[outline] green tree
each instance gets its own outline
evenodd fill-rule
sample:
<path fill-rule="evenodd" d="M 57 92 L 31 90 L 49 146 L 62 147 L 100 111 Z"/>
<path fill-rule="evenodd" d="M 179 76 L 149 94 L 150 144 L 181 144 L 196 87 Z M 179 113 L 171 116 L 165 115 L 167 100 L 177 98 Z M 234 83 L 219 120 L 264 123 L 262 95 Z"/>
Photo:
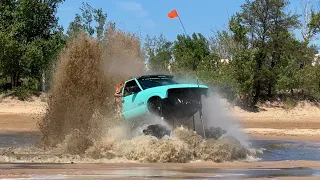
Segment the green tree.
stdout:
<path fill-rule="evenodd" d="M 311 15 L 313 10 L 314 12 L 314 9 L 310 0 L 301 0 L 301 4 L 302 16 L 302 22 L 301 20 L 302 25 L 301 29 L 301 33 L 303 40 L 304 41 L 307 46 L 313 37 L 313 33 L 312 30 L 309 26 L 310 20 L 311 22 Z"/>
<path fill-rule="evenodd" d="M 254 75 L 253 73 L 255 68 L 254 65 L 254 55 L 255 49 L 250 49 L 248 33 L 250 28 L 243 24 L 244 20 L 240 15 L 242 14 L 238 13 L 232 17 L 229 22 L 229 27 L 232 33 L 233 33 L 233 37 L 232 37 L 235 42 L 239 44 L 240 50 L 235 53 L 230 65 L 232 66 L 232 77 L 234 77 L 235 81 L 236 92 L 241 98 L 245 105 L 251 104 L 252 98 L 252 92 L 254 88 Z M 253 36 L 251 33 L 251 37 Z"/>
<path fill-rule="evenodd" d="M 58 25 L 58 20 L 56 16 L 57 6 L 64 1 L 62 0 L 41 1 L 35 0 L 21 0 L 17 1 L 1 1 L 0 6 L 0 37 L 2 42 L 1 45 L 0 59 L 1 63 L 1 69 L 4 77 L 9 76 L 11 77 L 11 83 L 14 88 L 21 83 L 21 78 L 35 78 L 38 82 L 42 74 L 50 65 L 50 61 L 54 59 L 54 55 L 60 50 L 64 43 L 62 29 Z"/>
<path fill-rule="evenodd" d="M 76 35 L 81 32 L 85 32 L 88 35 L 92 37 L 95 35 L 100 42 L 103 38 L 103 33 L 105 29 L 107 14 L 103 13 L 102 9 L 95 9 L 90 5 L 87 3 L 83 2 L 81 7 L 80 8 L 81 14 L 76 13 L 75 18 L 71 23 L 70 21 L 69 26 L 67 32 L 67 33 L 70 38 L 72 38 Z M 95 28 L 92 24 L 96 24 Z"/>
<path fill-rule="evenodd" d="M 148 58 L 148 63 L 150 67 L 153 72 L 168 72 L 168 68 L 170 61 L 172 58 L 172 47 L 173 43 L 169 41 L 162 34 L 158 37 L 155 37 L 151 38 L 148 36 L 146 37 L 146 41 L 144 45 L 144 48 L 146 52 Z"/>
<path fill-rule="evenodd" d="M 221 59 L 225 59 L 232 60 L 236 53 L 237 54 L 240 50 L 241 52 L 241 44 L 235 40 L 231 33 L 231 32 L 224 30 L 223 31 L 219 31 L 214 34 L 214 36 L 209 38 L 210 40 L 210 46 L 212 50 L 212 52 L 218 55 Z"/>
<path fill-rule="evenodd" d="M 97 38 L 100 42 L 101 41 L 103 37 L 103 33 L 105 28 L 107 16 L 106 12 L 105 14 L 104 14 L 101 8 L 99 9 L 94 9 L 94 19 L 97 23 L 96 30 Z"/>
<path fill-rule="evenodd" d="M 74 21 L 70 22 L 69 25 L 67 32 L 67 34 L 69 37 L 73 37 L 80 33 L 80 32 L 84 32 L 85 30 L 84 31 L 84 26 L 82 24 L 82 17 L 78 14 L 76 14 L 75 17 Z"/>
<path fill-rule="evenodd" d="M 276 69 L 277 73 L 277 82 L 275 85 L 277 92 L 284 93 L 290 92 L 293 96 L 295 91 L 299 91 L 302 87 L 303 82 L 300 80 L 304 79 L 300 76 L 304 74 L 302 72 L 305 66 L 310 66 L 314 56 L 314 48 L 310 47 L 306 48 L 305 43 L 297 40 L 293 37 L 287 39 L 287 41 L 283 42 L 286 48 L 282 50 L 284 51 L 282 57 L 281 56 L 282 61 L 278 64 L 278 68 Z"/>
<path fill-rule="evenodd" d="M 235 41 L 242 43 L 245 48 L 252 49 L 248 53 L 252 55 L 252 58 L 246 58 L 254 61 L 249 61 L 248 65 L 246 69 L 250 70 L 251 78 L 252 82 L 248 83 L 252 85 L 249 95 L 251 98 L 251 105 L 255 105 L 261 96 L 265 94 L 272 95 L 272 91 L 276 83 L 277 72 L 276 68 L 281 61 L 286 59 L 281 58 L 284 53 L 285 43 L 291 37 L 289 31 L 290 30 L 299 27 L 298 15 L 294 14 L 292 15 L 284 10 L 289 4 L 289 2 L 285 0 L 259 0 L 251 1 L 247 0 L 246 4 L 241 6 L 242 11 L 234 16 L 233 17 L 230 22 L 230 28 L 234 35 Z M 239 81 L 237 82 L 240 84 L 243 82 Z M 237 56 L 241 58 L 243 55 Z"/>
<path fill-rule="evenodd" d="M 319 33 L 320 31 L 320 12 L 317 13 L 312 10 L 310 23 L 308 25 L 314 34 Z"/>
<path fill-rule="evenodd" d="M 182 70 L 186 70 L 190 72 L 196 72 L 198 68 L 201 63 L 207 63 L 212 59 L 211 54 L 209 41 L 202 35 L 203 34 L 197 33 L 199 34 L 193 33 L 191 37 L 190 36 L 180 35 L 177 36 L 177 39 L 174 43 L 174 50 L 173 52 L 175 60 L 175 65 L 179 67 Z"/>
<path fill-rule="evenodd" d="M 320 65 L 313 66 L 311 65 L 307 65 L 305 68 L 299 71 L 297 77 L 300 84 L 299 84 L 301 89 L 304 93 L 312 98 L 320 99 Z"/>
<path fill-rule="evenodd" d="M 93 35 L 95 31 L 93 27 L 92 28 L 93 16 L 93 11 L 94 11 L 92 7 L 92 6 L 87 3 L 82 2 L 82 7 L 80 7 L 80 9 L 82 13 L 83 25 L 85 32 L 87 32 L 89 36 L 92 36 Z"/>

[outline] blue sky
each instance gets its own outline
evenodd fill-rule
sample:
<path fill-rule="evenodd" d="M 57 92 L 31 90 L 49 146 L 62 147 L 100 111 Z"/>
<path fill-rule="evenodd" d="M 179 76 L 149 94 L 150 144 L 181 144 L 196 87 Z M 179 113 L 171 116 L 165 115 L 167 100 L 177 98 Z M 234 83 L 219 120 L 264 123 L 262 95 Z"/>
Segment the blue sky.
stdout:
<path fill-rule="evenodd" d="M 158 35 L 162 33 L 170 40 L 174 40 L 178 34 L 183 33 L 183 30 L 178 19 L 169 19 L 166 14 L 176 8 L 188 34 L 194 32 L 198 32 L 208 37 L 213 35 L 213 31 L 221 30 L 227 28 L 228 18 L 241 10 L 240 6 L 245 3 L 245 0 L 173 0 L 101 0 L 67 0 L 62 4 L 61 4 L 58 10 L 59 24 L 63 26 L 66 30 L 70 22 L 74 19 L 75 13 L 79 13 L 82 2 L 87 2 L 94 8 L 102 8 L 104 12 L 108 14 L 108 21 L 116 22 L 118 28 L 128 31 L 141 34 L 143 39 L 147 35 Z M 289 11 L 301 13 L 300 0 L 291 0 Z M 314 6 L 319 7 L 317 3 L 320 0 L 310 0 Z M 319 40 L 316 44 L 320 45 Z M 301 35 L 297 32 L 298 37 Z"/>

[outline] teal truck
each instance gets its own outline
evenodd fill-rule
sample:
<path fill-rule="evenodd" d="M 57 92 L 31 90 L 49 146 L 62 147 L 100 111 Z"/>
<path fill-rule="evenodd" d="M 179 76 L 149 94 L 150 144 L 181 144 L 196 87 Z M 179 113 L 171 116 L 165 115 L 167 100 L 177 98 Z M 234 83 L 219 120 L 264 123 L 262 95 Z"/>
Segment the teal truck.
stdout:
<path fill-rule="evenodd" d="M 202 126 L 202 131 L 201 135 L 210 136 L 210 131 L 214 130 L 216 135 L 217 129 L 209 128 L 204 127 L 202 120 L 202 97 L 209 97 L 209 89 L 206 85 L 194 84 L 185 84 L 179 83 L 174 80 L 172 75 L 146 75 L 138 77 L 126 81 L 122 90 L 122 95 L 121 99 L 122 105 L 122 120 L 129 121 L 138 124 L 143 118 L 147 118 L 153 115 L 160 118 L 173 128 L 182 125 L 190 127 L 190 124 L 195 131 L 195 119 L 200 119 Z M 165 135 L 169 135 L 170 131 L 165 126 L 158 124 L 150 124 L 143 132 L 160 138 Z M 198 118 L 195 118 L 195 114 L 199 114 Z M 226 132 L 220 130 L 222 134 Z"/>

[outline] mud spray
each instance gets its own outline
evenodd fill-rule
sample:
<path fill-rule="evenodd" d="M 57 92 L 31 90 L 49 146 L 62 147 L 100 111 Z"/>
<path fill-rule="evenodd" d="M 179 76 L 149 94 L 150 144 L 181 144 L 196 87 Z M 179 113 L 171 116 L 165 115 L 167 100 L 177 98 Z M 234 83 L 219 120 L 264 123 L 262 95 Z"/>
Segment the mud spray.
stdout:
<path fill-rule="evenodd" d="M 225 117 L 228 113 L 222 110 L 217 97 L 204 102 L 204 112 L 207 120 L 206 125 L 215 127 L 219 126 L 233 133 L 227 134 L 229 138 L 224 137 L 217 140 L 206 140 L 192 131 L 181 127 L 174 130 L 173 135 L 159 140 L 153 137 L 141 135 L 135 136 L 129 136 L 127 127 L 115 116 L 113 104 L 113 96 L 116 84 L 127 78 L 143 74 L 144 64 L 139 39 L 134 35 L 116 30 L 113 26 L 109 26 L 102 44 L 82 34 L 67 45 L 66 49 L 62 53 L 54 74 L 49 97 L 46 115 L 39 124 L 40 134 L 39 143 L 33 147 L 25 148 L 8 148 L 0 150 L 0 162 L 7 162 L 126 162 L 176 162 L 209 161 L 218 162 L 249 159 L 248 157 L 254 156 L 256 152 L 251 150 L 245 142 L 245 137 L 233 124 L 229 117 Z M 241 139 L 231 138 L 233 136 Z"/>

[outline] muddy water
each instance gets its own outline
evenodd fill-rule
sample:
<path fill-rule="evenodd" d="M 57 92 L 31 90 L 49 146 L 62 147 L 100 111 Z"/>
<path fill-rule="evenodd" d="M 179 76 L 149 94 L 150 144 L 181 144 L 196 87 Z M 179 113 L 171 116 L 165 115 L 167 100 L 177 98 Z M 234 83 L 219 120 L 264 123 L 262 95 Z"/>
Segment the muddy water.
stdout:
<path fill-rule="evenodd" d="M 24 147 L 32 145 L 36 143 L 37 138 L 35 135 L 29 134 L 25 135 L 17 134 L 0 134 L 0 148 L 4 148 L 13 147 L 11 148 L 20 147 Z"/>
<path fill-rule="evenodd" d="M 282 140 L 263 140 L 251 139 L 249 142 L 251 147 L 256 150 L 260 150 L 261 153 L 257 153 L 253 160 L 254 161 L 272 161 L 295 160 L 305 160 L 320 161 L 320 152 L 319 154 L 320 146 L 320 142 L 291 141 L 287 140 L 288 141 Z M 4 150 L 19 148 L 19 152 L 28 157 L 28 151 L 30 151 L 37 140 L 37 136 L 32 134 L 24 135 L 18 134 L 14 135 L 2 134 L 0 137 L 0 152 L 4 152 Z M 42 153 L 41 156 L 45 156 Z M 49 160 L 45 162 L 51 162 Z"/>
<path fill-rule="evenodd" d="M 112 140 L 108 137 L 97 142 L 90 147 L 82 154 L 73 154 L 74 149 L 69 149 L 71 144 L 77 137 L 66 138 L 68 140 L 56 148 L 48 149 L 42 149 L 37 147 L 32 143 L 37 137 L 31 138 L 29 147 L 24 141 L 26 137 L 22 136 L 21 137 L 4 135 L 3 138 L 2 148 L 0 148 L 0 162 L 21 162 L 44 163 L 67 163 L 71 162 L 80 163 L 99 163 L 122 162 L 157 163 L 185 163 L 195 161 L 199 161 L 220 162 L 238 160 L 252 159 L 256 153 L 255 150 L 243 146 L 234 139 L 225 137 L 218 140 L 204 140 L 198 135 L 190 131 L 183 128 L 179 128 L 174 131 L 172 136 L 161 139 L 157 139 L 154 137 L 141 135 L 131 139 L 119 140 L 116 139 Z M 24 142 L 18 147 L 19 142 Z"/>
<path fill-rule="evenodd" d="M 0 179 L 3 174 L 11 175 L 24 174 L 19 179 L 111 179 L 125 178 L 136 179 L 148 178 L 155 179 L 240 179 L 244 178 L 281 177 L 320 177 L 320 169 L 303 167 L 283 168 L 270 168 L 270 167 L 231 169 L 209 168 L 205 168 L 196 166 L 192 167 L 179 167 L 179 165 L 169 166 L 165 166 L 162 164 L 157 164 L 146 166 L 142 165 L 136 166 L 129 165 L 129 166 L 118 164 L 113 165 L 103 164 L 97 165 L 98 167 L 92 168 L 85 164 L 74 164 L 74 168 L 70 163 L 74 157 L 70 157 L 62 155 L 42 154 L 32 154 L 32 147 L 38 138 L 34 135 L 7 135 L 0 135 L 0 148 L 1 152 L 0 156 L 8 156 L 7 150 L 16 148 L 15 154 L 12 155 L 12 161 L 5 159 L 5 164 L 0 164 Z M 320 161 L 320 156 L 319 151 L 320 147 L 320 143 L 316 142 L 289 141 L 275 140 L 256 140 L 250 140 L 251 146 L 257 149 L 263 149 L 262 153 L 257 155 L 255 160 L 260 161 L 304 160 Z M 37 159 L 44 159 L 41 164 L 31 162 Z M 23 158 L 31 160 L 32 161 L 23 161 Z M 91 162 L 87 158 L 86 162 Z M 46 164 L 53 162 L 56 164 Z M 59 162 L 70 164 L 61 164 Z M 7 164 L 11 162 L 15 164 Z M 18 163 L 23 162 L 23 165 Z"/>
<path fill-rule="evenodd" d="M 263 149 L 263 153 L 258 155 L 258 158 L 261 158 L 261 161 L 273 161 L 294 160 L 305 160 L 320 161 L 320 142 L 295 141 L 291 140 L 286 140 L 288 141 L 282 140 L 251 140 L 252 146 L 255 148 L 261 148 Z"/>

